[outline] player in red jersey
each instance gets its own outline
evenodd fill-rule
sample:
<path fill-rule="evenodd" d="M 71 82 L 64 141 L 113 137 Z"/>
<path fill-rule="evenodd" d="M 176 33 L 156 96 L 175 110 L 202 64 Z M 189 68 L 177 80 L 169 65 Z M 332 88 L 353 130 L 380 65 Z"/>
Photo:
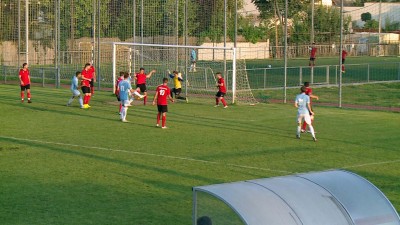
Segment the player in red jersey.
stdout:
<path fill-rule="evenodd" d="M 137 89 L 135 90 L 142 92 L 144 96 L 144 105 L 146 105 L 147 99 L 147 94 L 146 79 L 149 79 L 156 71 L 157 70 L 152 70 L 149 74 L 145 74 L 145 69 L 141 67 L 139 73 L 136 73 L 134 78 L 136 81 L 136 85 Z"/>
<path fill-rule="evenodd" d="M 96 78 L 95 67 L 93 65 L 92 63 L 91 66 L 89 70 L 91 74 L 92 72 L 92 78 L 90 82 L 91 96 L 95 95 L 94 94 L 94 83 L 96 82 Z"/>
<path fill-rule="evenodd" d="M 345 73 L 345 60 L 348 53 L 347 52 L 344 48 L 342 51 L 342 73 Z"/>
<path fill-rule="evenodd" d="M 224 98 L 224 97 L 226 94 L 226 87 L 225 82 L 223 78 L 221 73 L 219 72 L 217 72 L 216 75 L 218 79 L 217 86 L 219 89 L 219 90 L 216 95 L 216 105 L 213 107 L 217 107 L 219 106 L 219 102 L 220 100 L 223 104 L 226 109 L 228 106 Z"/>
<path fill-rule="evenodd" d="M 306 89 L 305 94 L 309 96 L 310 98 L 310 105 L 312 110 L 312 99 L 320 100 L 319 99 L 319 97 L 315 95 L 312 94 L 312 89 L 310 87 L 310 83 L 308 82 L 304 82 L 304 86 Z M 305 122 L 304 121 L 301 129 L 302 134 L 303 133 L 306 132 L 307 123 Z M 310 112 L 311 121 L 311 125 L 314 119 L 314 115 L 313 114 L 312 116 Z"/>
<path fill-rule="evenodd" d="M 314 67 L 315 65 L 316 56 L 317 48 L 315 47 L 315 43 L 312 43 L 311 47 L 309 48 L 310 52 L 310 57 L 309 66 Z"/>
<path fill-rule="evenodd" d="M 20 95 L 21 97 L 21 102 L 24 102 L 25 90 L 27 91 L 28 103 L 32 103 L 31 99 L 30 84 L 30 72 L 28 68 L 28 64 L 27 63 L 23 63 L 22 68 L 19 72 L 19 76 L 21 91 Z"/>
<path fill-rule="evenodd" d="M 124 78 L 125 72 L 120 72 L 120 75 L 116 82 L 115 90 L 115 94 L 117 98 L 118 102 L 120 102 L 119 107 L 119 114 L 121 114 L 122 104 L 120 100 L 119 94 L 120 92 L 119 87 L 119 83 L 124 80 Z"/>
<path fill-rule="evenodd" d="M 158 111 L 157 118 L 157 122 L 156 126 L 159 127 L 160 117 L 162 117 L 162 127 L 163 129 L 167 128 L 166 125 L 166 114 L 168 111 L 168 102 L 167 97 L 172 103 L 175 100 L 171 97 L 170 92 L 171 92 L 169 87 L 168 86 L 168 78 L 163 78 L 163 84 L 159 85 L 156 90 L 156 93 L 154 97 L 153 104 L 154 106 L 157 102 Z"/>
<path fill-rule="evenodd" d="M 82 77 L 81 88 L 84 95 L 83 104 L 84 102 L 83 108 L 88 109 L 86 108 L 90 108 L 89 104 L 91 95 L 91 91 L 90 84 L 93 77 L 93 74 L 91 69 L 91 65 L 90 63 L 86 63 L 84 68 L 81 73 L 82 75 Z"/>

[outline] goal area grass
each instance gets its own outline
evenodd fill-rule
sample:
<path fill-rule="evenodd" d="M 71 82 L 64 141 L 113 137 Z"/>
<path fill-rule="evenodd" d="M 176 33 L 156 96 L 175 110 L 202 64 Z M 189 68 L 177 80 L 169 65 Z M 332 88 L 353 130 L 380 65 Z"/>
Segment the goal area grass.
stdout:
<path fill-rule="evenodd" d="M 399 113 L 393 112 L 341 109 L 333 107 L 315 106 L 316 116 L 314 126 L 317 133 L 318 142 L 313 142 L 310 134 L 302 134 L 300 141 L 295 138 L 296 124 L 296 108 L 291 104 L 230 105 L 227 109 L 213 106 L 216 100 L 211 96 L 209 100 L 169 103 L 167 117 L 167 129 L 156 128 L 156 107 L 149 104 L 144 106 L 138 101 L 128 110 L 127 123 L 119 122 L 117 99 L 110 92 L 96 91 L 88 110 L 80 109 L 76 99 L 69 108 L 66 104 L 71 95 L 68 89 L 32 87 L 32 104 L 21 103 L 19 96 L 19 86 L 0 84 L 0 217 L 3 224 L 105 224 L 144 224 L 148 225 L 173 224 L 191 224 L 192 208 L 192 187 L 197 186 L 334 169 L 345 169 L 363 176 L 379 188 L 400 211 L 400 191 Z M 378 92 L 381 98 L 390 93 Z"/>

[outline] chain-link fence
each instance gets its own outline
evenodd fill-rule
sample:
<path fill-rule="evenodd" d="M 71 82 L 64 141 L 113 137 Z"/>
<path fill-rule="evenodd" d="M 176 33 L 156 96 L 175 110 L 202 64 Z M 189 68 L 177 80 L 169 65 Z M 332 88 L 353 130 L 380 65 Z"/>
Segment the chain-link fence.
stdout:
<path fill-rule="evenodd" d="M 0 0 L 0 22 L 2 30 L 0 34 L 0 81 L 5 82 L 16 82 L 18 70 L 24 61 L 29 63 L 33 81 L 40 83 L 44 86 L 59 86 L 70 82 L 70 78 L 88 62 L 93 62 L 96 68 L 98 88 L 112 87 L 112 42 L 119 41 L 153 44 L 207 46 L 218 47 L 235 45 L 237 49 L 237 59 L 253 60 L 258 59 L 275 59 L 292 58 L 306 58 L 310 56 L 309 45 L 314 39 L 318 57 L 339 57 L 340 42 L 339 35 L 343 30 L 343 47 L 348 53 L 348 57 L 361 56 L 398 56 L 400 51 L 399 34 L 388 33 L 399 28 L 400 16 L 396 3 L 365 4 L 364 6 L 346 7 L 342 11 L 339 6 L 327 6 L 318 1 L 295 1 L 289 0 L 288 21 L 285 21 L 284 0 L 276 0 L 276 5 L 255 0 L 257 10 L 246 12 L 244 0 L 81 0 Z M 285 71 L 266 68 L 260 70 L 247 70 L 250 86 L 255 89 L 282 88 Z M 337 65 L 326 67 L 315 67 L 315 76 L 308 78 L 315 83 L 323 83 L 329 81 L 329 85 L 339 82 Z M 295 85 L 299 84 L 309 76 L 310 69 L 306 67 L 293 69 L 289 64 L 286 72 L 287 80 Z M 126 64 L 132 63 L 132 73 L 152 58 L 140 49 L 135 49 L 134 54 L 127 54 Z M 383 79 L 387 76 L 381 74 L 381 69 L 372 69 L 365 65 L 346 65 L 351 72 L 352 68 L 358 73 L 349 73 L 363 78 L 377 76 Z M 288 45 L 286 54 L 284 44 L 284 24 L 288 25 L 287 41 Z M 344 22 L 341 30 L 340 26 L 341 11 Z M 344 76 L 342 83 L 346 84 L 348 77 Z M 369 13 L 372 17 L 359 19 Z M 188 54 L 176 52 L 175 54 Z"/>
<path fill-rule="evenodd" d="M 180 45 L 199 45 L 205 42 L 226 42 L 228 29 L 233 30 L 236 3 L 242 1 L 228 0 L 204 0 L 200 1 L 184 0 L 73 0 L 66 1 L 56 0 L 2 0 L 0 6 L 0 23 L 2 27 L 0 38 L 1 65 L 5 75 L 13 66 L 17 70 L 23 62 L 28 62 L 33 74 L 39 76 L 36 72 L 35 67 L 45 68 L 56 77 L 56 85 L 59 85 L 63 78 L 71 76 L 87 62 L 93 62 L 96 68 L 100 88 L 103 77 L 110 76 L 111 52 L 111 41 L 122 41 L 155 44 Z M 135 69 L 143 65 L 136 65 Z"/>

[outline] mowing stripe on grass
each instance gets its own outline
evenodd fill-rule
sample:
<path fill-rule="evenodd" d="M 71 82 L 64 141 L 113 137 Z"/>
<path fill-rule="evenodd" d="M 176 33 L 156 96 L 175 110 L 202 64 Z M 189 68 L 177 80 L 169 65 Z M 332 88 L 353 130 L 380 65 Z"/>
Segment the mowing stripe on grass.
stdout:
<path fill-rule="evenodd" d="M 228 166 L 241 168 L 248 169 L 277 172 L 287 174 L 293 174 L 293 172 L 281 170 L 276 170 L 272 169 L 264 168 L 249 166 L 233 164 L 227 164 L 216 162 L 204 160 L 185 157 L 172 156 L 166 155 L 139 152 L 124 150 L 107 148 L 91 146 L 87 146 L 72 144 L 45 141 L 28 139 L 12 137 L 4 136 L 0 136 L 0 138 L 12 140 L 22 141 L 29 142 L 34 142 L 44 144 L 57 145 L 73 147 L 91 149 L 104 151 L 119 152 L 131 154 L 134 154 L 150 156 L 162 158 L 177 159 L 177 160 L 190 161 L 210 164 Z"/>

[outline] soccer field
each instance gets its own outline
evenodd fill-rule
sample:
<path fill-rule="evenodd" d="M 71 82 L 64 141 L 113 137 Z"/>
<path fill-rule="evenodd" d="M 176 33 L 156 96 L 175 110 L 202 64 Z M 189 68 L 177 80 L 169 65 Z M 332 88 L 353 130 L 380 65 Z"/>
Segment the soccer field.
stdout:
<path fill-rule="evenodd" d="M 313 142 L 309 134 L 304 134 L 300 140 L 295 138 L 296 122 L 296 110 L 292 104 L 259 104 L 255 106 L 231 106 L 226 109 L 213 107 L 214 99 L 200 103 L 191 100 L 188 104 L 181 102 L 170 104 L 167 119 L 167 129 L 156 128 L 156 106 L 137 104 L 129 109 L 127 118 L 130 123 L 120 123 L 117 111 L 116 97 L 107 92 L 97 91 L 90 104 L 92 108 L 86 110 L 80 109 L 76 100 L 70 108 L 65 106 L 70 96 L 70 90 L 32 87 L 32 104 L 21 103 L 19 99 L 19 85 L 0 85 L 0 220 L 2 224 L 91 224 L 184 225 L 191 224 L 192 208 L 192 187 L 204 185 L 333 169 L 346 169 L 361 175 L 377 186 L 400 212 L 400 166 L 399 113 L 359 110 L 352 110 L 315 106 L 316 118 L 314 125 L 317 133 L 318 142 Z"/>

